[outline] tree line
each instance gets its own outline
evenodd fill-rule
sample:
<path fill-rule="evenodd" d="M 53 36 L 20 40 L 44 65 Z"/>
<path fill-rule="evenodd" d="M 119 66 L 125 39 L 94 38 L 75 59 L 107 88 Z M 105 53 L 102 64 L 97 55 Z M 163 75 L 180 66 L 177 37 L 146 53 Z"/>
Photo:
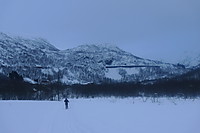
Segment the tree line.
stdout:
<path fill-rule="evenodd" d="M 34 84 L 28 83 L 23 80 L 23 77 L 13 70 L 7 77 L 0 75 L 0 99 L 5 100 L 60 100 L 66 97 L 73 97 L 77 98 L 84 97 L 88 98 L 89 97 L 109 97 L 113 96 L 118 97 L 170 97 L 193 98 L 200 97 L 200 80 L 198 79 L 177 78 L 167 79 L 162 79 L 153 81 L 133 82 L 122 82 L 120 83 L 112 81 L 104 83 L 98 84 L 93 83 L 84 85 L 79 84 L 71 85 L 67 85 L 60 82 L 56 82 L 47 84 Z"/>

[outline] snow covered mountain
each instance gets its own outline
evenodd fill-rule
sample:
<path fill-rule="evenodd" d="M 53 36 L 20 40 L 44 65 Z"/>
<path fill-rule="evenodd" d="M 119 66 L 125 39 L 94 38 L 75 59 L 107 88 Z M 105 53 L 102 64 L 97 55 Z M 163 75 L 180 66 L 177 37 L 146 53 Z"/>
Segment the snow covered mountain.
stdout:
<path fill-rule="evenodd" d="M 186 51 L 188 52 L 184 52 L 184 53 L 179 60 L 180 63 L 185 65 L 186 67 L 190 68 L 195 67 L 199 65 L 200 67 L 200 50 L 198 49 L 193 49 L 191 50 Z"/>
<path fill-rule="evenodd" d="M 52 45 L 47 41 L 41 38 L 37 39 L 27 39 L 20 37 L 12 37 L 7 35 L 3 33 L 0 33 L 0 73 L 8 75 L 12 70 L 16 71 L 24 77 L 32 79 L 36 79 L 40 82 L 45 81 L 51 82 L 60 81 L 67 84 L 80 83 L 82 84 L 87 83 L 97 83 L 115 81 L 123 81 L 127 82 L 132 81 L 139 81 L 146 80 L 157 79 L 165 77 L 169 77 L 181 74 L 187 71 L 182 65 L 177 65 L 156 61 L 145 59 L 135 56 L 120 49 L 118 47 L 106 45 L 84 45 L 71 49 L 63 50 L 59 50 Z M 140 67 L 142 66 L 152 66 L 150 67 Z"/>

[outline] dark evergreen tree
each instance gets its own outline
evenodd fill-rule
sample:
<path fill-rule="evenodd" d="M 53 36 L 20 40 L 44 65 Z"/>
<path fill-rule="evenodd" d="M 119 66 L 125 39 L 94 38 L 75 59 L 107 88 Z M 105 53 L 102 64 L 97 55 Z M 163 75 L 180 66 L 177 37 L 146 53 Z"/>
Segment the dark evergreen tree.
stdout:
<path fill-rule="evenodd" d="M 23 77 L 16 72 L 17 71 L 11 71 L 13 72 L 9 73 L 9 78 L 12 80 L 23 81 Z"/>

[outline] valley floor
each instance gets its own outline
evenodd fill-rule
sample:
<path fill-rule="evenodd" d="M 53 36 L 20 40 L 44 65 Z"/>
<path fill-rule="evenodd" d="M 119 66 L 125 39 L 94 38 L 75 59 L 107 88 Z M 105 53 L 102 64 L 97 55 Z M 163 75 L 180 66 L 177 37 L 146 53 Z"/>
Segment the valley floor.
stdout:
<path fill-rule="evenodd" d="M 189 99 L 185 100 L 181 99 L 169 99 L 165 98 L 157 99 L 148 99 L 136 98 L 127 98 L 123 99 L 113 98 L 95 98 L 93 99 L 69 99 L 69 109 L 65 111 L 63 101 L 0 101 L 0 133 L 200 133 L 200 99 L 193 100 Z"/>

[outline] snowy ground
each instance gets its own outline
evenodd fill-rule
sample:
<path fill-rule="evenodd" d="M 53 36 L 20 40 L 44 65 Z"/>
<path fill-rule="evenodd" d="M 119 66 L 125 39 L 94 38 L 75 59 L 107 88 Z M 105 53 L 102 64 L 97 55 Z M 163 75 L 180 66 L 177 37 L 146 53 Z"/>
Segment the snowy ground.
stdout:
<path fill-rule="evenodd" d="M 148 100 L 144 102 L 139 98 L 128 98 L 124 99 L 110 98 L 97 98 L 93 99 L 70 99 L 70 108 L 67 110 L 64 109 L 64 105 L 62 101 L 57 102 L 43 101 L 0 101 L 0 133 L 200 133 L 200 100 L 187 100 L 159 99 L 159 102 L 154 103 L 153 100 Z"/>

